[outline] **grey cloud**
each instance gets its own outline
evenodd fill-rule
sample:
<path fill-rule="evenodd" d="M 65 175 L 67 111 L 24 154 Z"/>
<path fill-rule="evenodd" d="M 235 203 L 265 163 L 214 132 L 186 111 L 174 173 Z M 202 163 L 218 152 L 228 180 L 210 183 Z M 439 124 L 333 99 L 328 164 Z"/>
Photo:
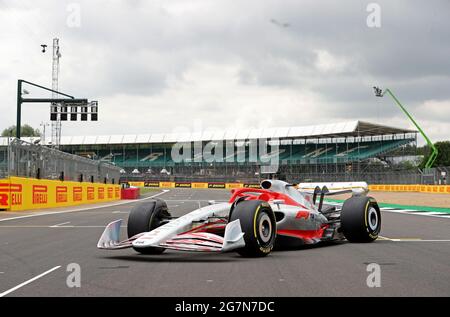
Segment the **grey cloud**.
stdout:
<path fill-rule="evenodd" d="M 179 109 L 180 105 L 174 101 L 173 82 L 189 85 L 185 76 L 196 64 L 233 65 L 238 69 L 237 78 L 240 89 L 257 90 L 261 95 L 283 91 L 295 96 L 299 93 L 314 94 L 319 105 L 309 105 L 288 101 L 282 109 L 288 113 L 274 113 L 270 120 L 275 126 L 307 124 L 312 121 L 346 119 L 385 120 L 394 117 L 403 118 L 396 107 L 385 107 L 391 101 L 375 99 L 371 90 L 373 84 L 391 88 L 410 109 L 430 122 L 442 121 L 438 113 L 424 110 L 426 100 L 450 101 L 450 41 L 450 21 L 447 17 L 450 7 L 449 1 L 378 1 L 382 10 L 382 28 L 372 30 L 366 26 L 366 6 L 370 1 L 282 1 L 249 1 L 234 3 L 227 1 L 85 1 L 80 1 L 82 17 L 82 28 L 68 28 L 66 5 L 72 1 L 59 2 L 45 1 L 40 2 L 39 14 L 13 24 L 20 27 L 13 36 L 23 40 L 17 42 L 7 37 L 8 42 L 30 52 L 44 40 L 49 43 L 55 34 L 61 38 L 63 57 L 61 61 L 61 87 L 74 94 L 109 101 L 103 110 L 114 109 L 114 115 L 100 116 L 111 120 L 93 130 L 100 132 L 113 130 L 108 125 L 116 126 L 120 121 L 115 121 L 122 111 L 158 109 L 152 116 L 157 123 L 150 128 L 136 119 L 136 124 L 125 125 L 122 120 L 123 130 L 155 132 L 159 129 L 167 129 L 167 118 L 173 116 L 174 125 L 200 118 L 215 120 L 224 128 L 234 116 L 227 106 L 235 96 L 201 97 L 208 93 L 199 89 L 190 97 L 197 100 L 183 104 L 183 114 Z M 23 61 L 25 55 L 7 53 L 0 47 L 0 57 L 17 62 L 13 66 L 0 66 L 1 71 L 49 82 L 50 62 L 48 56 L 45 67 L 36 56 L 30 64 Z M 14 104 L 14 75 L 5 78 L 0 74 L 0 87 L 7 86 L 0 94 L 6 105 L 0 105 L 0 110 L 11 114 L 10 104 Z M 320 49 L 345 62 L 340 70 L 322 71 L 316 67 L 317 53 Z M 37 8 L 34 1 L 0 1 L 0 10 L 13 10 L 19 20 L 22 12 L 29 12 Z M 138 102 L 125 110 L 117 103 L 126 99 Z M 271 18 L 288 23 L 290 27 L 282 28 L 270 22 Z M 239 107 L 257 108 L 247 97 Z M 208 73 L 203 81 L 224 75 Z M 298 113 L 297 103 L 307 108 L 308 112 Z M 0 121 L 1 126 L 11 124 L 10 120 L 3 117 Z M 78 133 L 78 129 L 67 127 L 68 133 Z M 265 97 L 255 96 L 255 104 Z M 2 28 L 14 27 L 0 22 Z M 264 111 L 271 113 L 268 106 Z"/>

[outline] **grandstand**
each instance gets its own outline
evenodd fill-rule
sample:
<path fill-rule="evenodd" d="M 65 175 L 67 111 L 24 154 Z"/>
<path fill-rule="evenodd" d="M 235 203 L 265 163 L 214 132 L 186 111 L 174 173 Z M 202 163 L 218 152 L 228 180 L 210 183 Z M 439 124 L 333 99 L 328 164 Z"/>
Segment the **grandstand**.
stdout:
<path fill-rule="evenodd" d="M 394 149 L 398 153 L 401 148 L 407 145 L 417 145 L 417 131 L 387 126 L 361 121 L 347 122 L 296 127 L 253 129 L 237 130 L 233 129 L 186 133 L 86 136 L 65 136 L 61 138 L 60 149 L 66 152 L 114 164 L 122 168 L 122 177 L 128 179 L 194 179 L 198 178 L 221 179 L 252 179 L 265 177 L 264 173 L 274 173 L 273 169 L 267 169 L 267 155 L 277 158 L 277 172 L 288 177 L 317 180 L 335 180 L 360 178 L 360 174 L 376 170 L 385 172 L 391 163 L 385 159 Z M 217 156 L 213 149 L 214 160 L 206 160 L 201 153 L 194 149 L 195 145 L 200 145 L 202 150 L 211 141 L 234 149 L 232 153 L 224 151 L 223 155 Z M 179 162 L 172 158 L 172 148 L 177 143 L 191 146 L 189 158 Z M 268 155 L 260 148 L 262 144 L 266 144 Z M 252 151 L 252 144 L 258 144 L 257 152 Z M 256 140 L 264 143 L 251 143 Z M 3 156 L 0 149 L 0 161 Z M 261 160 L 265 154 L 266 160 Z"/>
<path fill-rule="evenodd" d="M 66 136 L 61 138 L 61 149 L 70 153 L 112 163 L 123 168 L 123 177 L 130 178 L 166 179 L 171 178 L 222 178 L 227 177 L 252 178 L 259 177 L 267 170 L 261 156 L 265 154 L 258 146 L 256 160 L 252 154 L 252 140 L 264 140 L 268 147 L 267 152 L 278 157 L 278 173 L 289 175 L 302 174 L 312 178 L 314 174 L 350 174 L 363 172 L 372 166 L 385 166 L 389 163 L 384 159 L 390 152 L 408 144 L 416 145 L 417 131 L 387 126 L 361 121 L 346 122 L 298 127 L 251 129 L 237 130 L 233 129 L 186 133 L 88 136 Z M 202 149 L 210 142 L 218 143 L 223 142 L 224 146 L 231 146 L 234 151 L 230 156 L 227 152 L 211 161 L 206 160 L 194 147 L 200 144 Z M 190 145 L 191 157 L 180 162 L 172 158 L 172 148 L 176 143 Z M 239 161 L 238 157 L 245 158 Z"/>

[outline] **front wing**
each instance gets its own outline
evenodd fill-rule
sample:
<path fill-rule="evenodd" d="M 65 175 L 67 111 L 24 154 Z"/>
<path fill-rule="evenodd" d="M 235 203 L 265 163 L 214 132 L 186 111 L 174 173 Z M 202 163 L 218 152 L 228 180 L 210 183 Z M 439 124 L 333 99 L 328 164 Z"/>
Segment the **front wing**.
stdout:
<path fill-rule="evenodd" d="M 182 251 L 207 252 L 225 252 L 246 246 L 243 235 L 239 219 L 226 224 L 224 237 L 215 234 L 204 232 L 181 233 L 170 238 L 155 245 L 145 246 L 148 247 L 158 247 Z M 120 241 L 120 231 L 122 219 L 108 223 L 96 246 L 100 249 L 116 250 L 133 247 L 137 249 L 140 248 L 146 248 L 134 243 L 139 239 L 145 239 L 145 233 L 140 233 L 126 240 Z"/>

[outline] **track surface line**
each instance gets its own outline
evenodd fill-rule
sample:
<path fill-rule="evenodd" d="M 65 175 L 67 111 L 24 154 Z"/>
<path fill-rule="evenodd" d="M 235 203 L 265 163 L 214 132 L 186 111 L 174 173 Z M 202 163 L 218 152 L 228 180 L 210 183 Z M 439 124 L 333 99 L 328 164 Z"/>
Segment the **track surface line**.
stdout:
<path fill-rule="evenodd" d="M 62 266 L 56 266 L 44 272 L 39 275 L 32 278 L 10 289 L 2 293 L 0 293 L 0 297 L 3 297 L 15 291 L 20 288 L 29 284 L 33 282 L 56 270 L 60 268 Z"/>

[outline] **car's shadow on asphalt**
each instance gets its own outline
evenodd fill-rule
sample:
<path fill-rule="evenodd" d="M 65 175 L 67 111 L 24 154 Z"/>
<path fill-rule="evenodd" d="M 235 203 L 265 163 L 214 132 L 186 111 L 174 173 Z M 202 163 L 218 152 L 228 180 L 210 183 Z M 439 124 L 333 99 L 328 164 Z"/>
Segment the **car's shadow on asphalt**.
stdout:
<path fill-rule="evenodd" d="M 131 255 L 100 256 L 97 258 L 106 259 L 111 259 L 134 262 L 175 263 L 217 263 L 238 262 L 242 262 L 254 260 L 256 258 L 243 257 L 234 252 L 222 253 L 181 253 L 174 251 L 170 251 L 159 255 L 129 254 Z M 351 244 L 361 244 L 359 243 L 351 243 L 347 241 L 329 241 L 313 244 L 305 244 L 293 246 L 276 246 L 272 252 L 268 257 L 257 258 L 258 260 L 269 259 L 273 256 L 279 256 L 285 252 L 299 252 L 308 250 L 312 250 L 324 248 L 336 248 Z M 379 243 L 384 241 L 376 241 Z"/>
<path fill-rule="evenodd" d="M 281 245 L 277 244 L 275 247 L 273 252 L 282 251 L 284 252 L 289 251 L 295 251 L 308 250 L 327 247 L 335 247 L 344 245 L 349 243 L 346 241 L 329 241 L 325 242 L 321 242 L 312 244 L 302 244 L 300 243 L 296 245 Z"/>
<path fill-rule="evenodd" d="M 329 248 L 327 247 L 333 248 L 342 247 L 350 245 L 366 245 L 369 243 L 363 242 L 350 242 L 346 240 L 338 240 L 334 241 L 325 241 L 313 244 L 301 244 L 293 246 L 280 245 L 276 245 L 273 252 L 281 251 L 284 252 L 288 252 L 306 250 L 310 250 L 324 248 Z M 379 244 L 390 243 L 390 241 L 384 240 L 378 240 L 371 243 L 372 244 Z"/>
<path fill-rule="evenodd" d="M 159 255 L 129 254 L 131 255 L 100 256 L 103 259 L 111 259 L 135 262 L 152 262 L 161 263 L 165 262 L 178 263 L 220 263 L 255 260 L 255 258 L 240 256 L 237 252 L 217 253 L 213 254 L 209 253 L 179 253 L 175 251 L 171 252 L 170 251 Z M 278 252 L 292 251 L 296 251 L 300 252 L 302 250 L 314 249 L 329 246 L 335 246 L 344 243 L 340 242 L 325 242 L 317 244 L 301 245 L 293 247 L 285 247 L 281 248 L 279 247 L 275 248 L 271 254 L 271 256 L 276 256 Z M 257 258 L 258 260 L 269 259 L 269 257 Z"/>
<path fill-rule="evenodd" d="M 180 253 L 176 254 L 172 253 L 166 253 L 161 255 L 145 255 L 141 254 L 129 255 L 103 256 L 100 258 L 105 259 L 112 259 L 135 262 L 154 262 L 159 263 L 163 262 L 180 263 L 221 263 L 242 261 L 247 259 L 242 257 L 236 253 L 214 254 L 184 253 Z"/>

